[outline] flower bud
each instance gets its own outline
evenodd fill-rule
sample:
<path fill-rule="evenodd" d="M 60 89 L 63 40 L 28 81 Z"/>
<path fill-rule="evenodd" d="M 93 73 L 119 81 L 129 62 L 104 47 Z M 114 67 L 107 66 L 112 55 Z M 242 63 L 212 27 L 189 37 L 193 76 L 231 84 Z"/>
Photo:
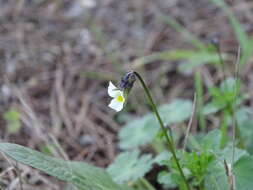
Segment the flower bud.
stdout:
<path fill-rule="evenodd" d="M 135 83 L 136 77 L 134 71 L 130 71 L 126 73 L 125 76 L 123 76 L 120 82 L 119 86 L 120 90 L 122 90 L 123 91 L 125 96 L 127 97 L 130 92 L 132 87 L 133 87 L 134 81 Z"/>

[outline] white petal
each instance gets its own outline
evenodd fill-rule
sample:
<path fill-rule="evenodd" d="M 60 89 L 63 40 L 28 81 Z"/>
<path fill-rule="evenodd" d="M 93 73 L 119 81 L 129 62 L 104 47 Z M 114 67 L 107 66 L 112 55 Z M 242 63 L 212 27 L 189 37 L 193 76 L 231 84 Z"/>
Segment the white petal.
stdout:
<path fill-rule="evenodd" d="M 117 95 L 120 91 L 110 80 L 108 88 L 108 92 L 109 96 L 113 97 L 113 98 L 117 96 Z"/>
<path fill-rule="evenodd" d="M 117 101 L 117 98 L 114 98 L 114 100 L 113 98 L 108 106 L 118 112 L 122 110 L 123 108 L 124 102 L 121 102 Z"/>

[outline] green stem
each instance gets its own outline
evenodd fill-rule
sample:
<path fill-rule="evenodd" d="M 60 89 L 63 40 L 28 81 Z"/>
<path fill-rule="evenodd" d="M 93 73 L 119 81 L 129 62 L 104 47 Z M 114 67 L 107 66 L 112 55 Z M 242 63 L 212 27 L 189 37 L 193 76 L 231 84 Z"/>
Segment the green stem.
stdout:
<path fill-rule="evenodd" d="M 220 49 L 220 45 L 217 45 L 216 48 L 217 51 L 219 56 L 220 64 L 222 71 L 222 79 L 224 82 L 226 78 L 225 71 L 226 70 L 223 58 L 222 59 L 222 54 Z M 224 84 L 227 85 L 227 83 Z M 226 87 L 228 86 L 224 87 L 227 89 Z"/>
<path fill-rule="evenodd" d="M 172 138 L 170 138 L 165 127 L 159 114 L 156 106 L 151 95 L 149 90 L 141 76 L 136 72 L 134 70 L 134 73 L 139 80 L 144 89 L 145 92 L 148 98 L 150 104 L 159 122 L 161 128 L 165 136 L 168 146 L 169 150 L 170 150 L 175 161 L 181 176 L 186 184 L 187 190 L 191 190 L 189 183 L 188 183 L 186 178 L 183 172 L 182 168 L 176 155 L 175 149 L 174 147 L 174 143 L 172 142 Z M 171 134 L 170 132 L 170 136 L 172 136 Z"/>
<path fill-rule="evenodd" d="M 157 190 L 144 178 L 140 178 L 141 183 L 146 187 L 146 190 Z"/>
<path fill-rule="evenodd" d="M 195 85 L 197 97 L 197 113 L 199 120 L 200 127 L 202 131 L 206 130 L 206 125 L 205 116 L 203 112 L 204 99 L 203 96 L 204 92 L 203 91 L 203 86 L 201 73 L 198 70 L 195 74 Z"/>

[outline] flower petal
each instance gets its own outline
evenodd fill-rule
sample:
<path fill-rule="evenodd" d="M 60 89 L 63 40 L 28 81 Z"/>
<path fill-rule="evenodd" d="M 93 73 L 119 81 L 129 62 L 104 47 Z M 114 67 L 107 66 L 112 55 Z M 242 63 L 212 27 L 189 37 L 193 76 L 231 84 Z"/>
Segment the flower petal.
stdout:
<path fill-rule="evenodd" d="M 118 98 L 114 98 L 114 100 L 113 98 L 108 106 L 118 112 L 122 110 L 123 108 L 124 102 L 120 102 L 116 99 Z"/>
<path fill-rule="evenodd" d="M 109 96 L 114 98 L 114 97 L 118 96 L 117 95 L 120 91 L 110 80 L 108 88 L 108 92 Z"/>

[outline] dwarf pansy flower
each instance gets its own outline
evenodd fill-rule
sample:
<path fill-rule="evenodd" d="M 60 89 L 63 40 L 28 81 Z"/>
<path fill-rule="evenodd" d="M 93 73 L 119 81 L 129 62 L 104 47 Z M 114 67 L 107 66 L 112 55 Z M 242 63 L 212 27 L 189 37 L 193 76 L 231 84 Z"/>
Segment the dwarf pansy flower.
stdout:
<path fill-rule="evenodd" d="M 108 106 L 118 112 L 122 110 L 125 102 L 124 92 L 119 89 L 110 81 L 109 84 L 108 88 L 108 92 L 109 96 L 113 98 Z"/>

